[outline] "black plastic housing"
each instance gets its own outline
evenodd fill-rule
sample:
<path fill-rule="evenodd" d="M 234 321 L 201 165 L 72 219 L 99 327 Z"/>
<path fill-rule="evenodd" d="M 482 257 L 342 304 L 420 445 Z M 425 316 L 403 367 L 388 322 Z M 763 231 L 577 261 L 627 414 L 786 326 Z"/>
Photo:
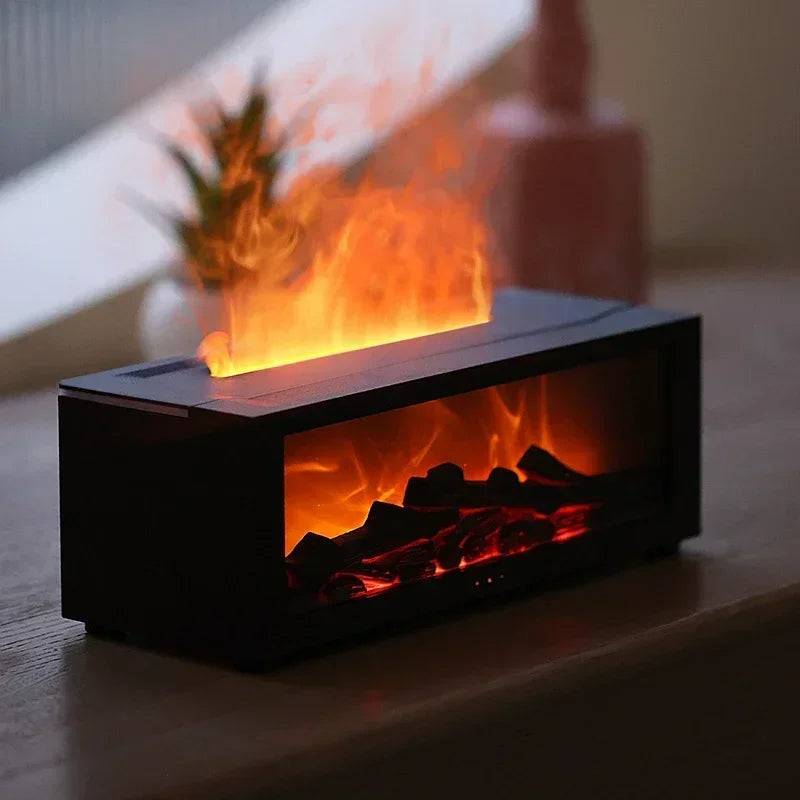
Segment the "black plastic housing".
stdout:
<path fill-rule="evenodd" d="M 700 318 L 612 302 L 515 289 L 497 293 L 492 323 L 225 379 L 212 379 L 204 366 L 189 358 L 145 364 L 62 381 L 59 396 L 62 610 L 65 617 L 85 622 L 88 631 L 129 636 L 133 641 L 220 659 L 252 668 L 308 647 L 434 613 L 484 597 L 549 583 L 580 570 L 615 564 L 630 557 L 668 551 L 700 532 Z M 373 597 L 300 613 L 292 610 L 284 571 L 283 440 L 287 435 L 354 418 L 640 351 L 657 351 L 663 374 L 666 444 L 666 502 L 657 517 L 626 524 L 442 576 Z"/>

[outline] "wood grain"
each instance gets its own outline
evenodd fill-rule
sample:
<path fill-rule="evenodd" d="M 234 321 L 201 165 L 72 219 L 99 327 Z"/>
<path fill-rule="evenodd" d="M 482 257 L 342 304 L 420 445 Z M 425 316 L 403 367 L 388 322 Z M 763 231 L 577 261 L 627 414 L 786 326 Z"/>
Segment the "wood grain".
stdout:
<path fill-rule="evenodd" d="M 552 699 L 555 685 L 566 710 L 590 676 L 620 676 L 634 664 L 653 663 L 670 653 L 699 653 L 717 636 L 736 637 L 800 610 L 800 365 L 800 325 L 796 322 L 800 277 L 787 269 L 727 269 L 723 271 L 673 272 L 660 276 L 655 297 L 658 304 L 705 313 L 705 425 L 704 536 L 688 545 L 681 558 L 654 563 L 588 583 L 446 619 L 432 625 L 329 652 L 261 676 L 245 676 L 219 668 L 84 637 L 82 627 L 59 617 L 55 394 L 48 392 L 6 399 L 0 407 L 0 797 L 70 798 L 294 796 L 335 771 L 341 796 L 348 776 L 392 751 L 402 752 L 409 771 L 423 763 L 426 744 L 456 732 L 468 716 L 473 726 L 535 696 Z"/>

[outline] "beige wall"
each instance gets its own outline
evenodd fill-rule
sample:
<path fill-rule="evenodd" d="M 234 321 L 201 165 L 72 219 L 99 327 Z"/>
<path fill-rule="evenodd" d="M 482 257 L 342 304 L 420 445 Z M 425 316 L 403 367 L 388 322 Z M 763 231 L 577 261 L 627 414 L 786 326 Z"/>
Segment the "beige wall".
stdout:
<path fill-rule="evenodd" d="M 783 249 L 800 246 L 800 0 L 589 0 L 598 52 L 598 88 L 601 93 L 622 100 L 630 114 L 645 125 L 650 135 L 654 236 L 657 244 L 718 243 L 768 244 Z"/>
<path fill-rule="evenodd" d="M 137 313 L 145 291 L 145 284 L 140 283 L 99 303 L 63 317 L 14 339 L 0 342 L 0 395 L 40 387 L 54 388 L 60 379 L 141 361 L 144 357 L 141 351 L 136 328 Z"/>

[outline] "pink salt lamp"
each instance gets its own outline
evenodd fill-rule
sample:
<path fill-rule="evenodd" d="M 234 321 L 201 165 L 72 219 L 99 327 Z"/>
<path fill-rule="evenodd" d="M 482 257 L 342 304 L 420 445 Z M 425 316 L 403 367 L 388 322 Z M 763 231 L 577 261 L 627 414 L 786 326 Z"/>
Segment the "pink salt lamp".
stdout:
<path fill-rule="evenodd" d="M 530 37 L 529 74 L 527 93 L 500 102 L 488 109 L 481 125 L 491 145 L 505 148 L 507 159 L 491 205 L 490 219 L 502 251 L 503 270 L 499 282 L 640 302 L 646 293 L 646 232 L 644 145 L 642 132 L 628 121 L 615 103 L 591 100 L 589 87 L 591 68 L 590 46 L 581 3 L 577 0 L 539 0 L 537 19 Z"/>

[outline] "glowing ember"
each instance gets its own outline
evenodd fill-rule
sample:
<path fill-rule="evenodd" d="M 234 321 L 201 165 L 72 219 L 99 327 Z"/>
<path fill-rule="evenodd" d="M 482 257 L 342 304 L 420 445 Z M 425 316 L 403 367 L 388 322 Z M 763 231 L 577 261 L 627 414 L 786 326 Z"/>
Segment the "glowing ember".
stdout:
<path fill-rule="evenodd" d="M 590 515 L 600 504 L 578 504 L 563 507 L 551 516 L 548 523 L 548 517 L 529 509 L 498 508 L 492 509 L 472 509 L 460 515 L 462 523 L 470 517 L 487 516 L 491 522 L 486 535 L 481 538 L 479 548 L 467 557 L 463 555 L 454 563 L 443 566 L 440 560 L 430 562 L 431 574 L 420 574 L 414 578 L 436 577 L 471 566 L 526 552 L 547 543 L 559 544 L 590 532 Z M 364 587 L 363 596 L 372 596 L 402 584 L 403 579 L 398 575 L 382 578 L 369 574 L 370 566 L 397 559 L 397 553 L 390 553 L 371 559 L 363 559 L 361 563 L 352 567 L 351 571 L 332 576 L 331 582 L 335 584 L 337 579 L 345 576 L 360 581 Z M 537 521 L 551 526 L 546 537 L 539 540 L 521 537 L 516 545 L 503 545 L 503 533 L 516 525 L 524 532 L 524 526 Z M 445 539 L 457 526 L 440 532 L 433 539 Z M 438 559 L 445 550 L 446 544 L 437 555 Z M 567 519 L 572 519 L 574 523 L 568 524 Z"/>

